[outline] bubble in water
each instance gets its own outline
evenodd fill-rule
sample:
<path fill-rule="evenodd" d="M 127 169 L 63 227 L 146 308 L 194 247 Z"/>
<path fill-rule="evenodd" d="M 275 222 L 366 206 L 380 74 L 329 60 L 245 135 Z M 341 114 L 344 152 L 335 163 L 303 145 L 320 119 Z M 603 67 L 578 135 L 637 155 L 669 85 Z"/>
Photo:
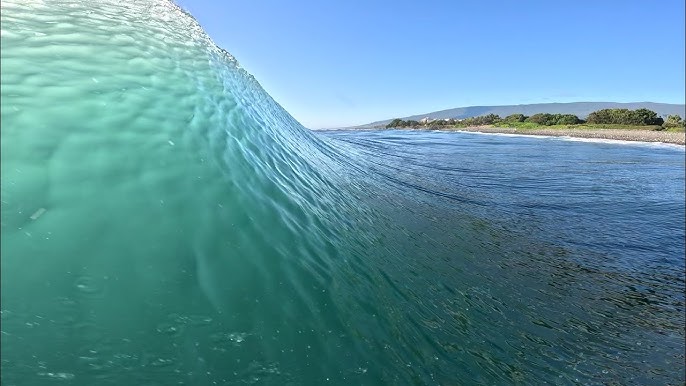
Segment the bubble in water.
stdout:
<path fill-rule="evenodd" d="M 216 343 L 229 342 L 235 344 L 233 345 L 238 345 L 244 342 L 246 338 L 249 334 L 240 332 L 234 332 L 232 333 L 216 333 L 211 336 L 212 340 Z"/>
<path fill-rule="evenodd" d="M 246 333 L 232 333 L 228 335 L 229 340 L 235 343 L 242 343 L 247 335 Z"/>
<path fill-rule="evenodd" d="M 63 380 L 70 380 L 72 379 L 76 376 L 72 373 L 60 372 L 55 373 L 51 372 L 41 372 L 37 374 L 37 375 L 54 379 Z"/>
<path fill-rule="evenodd" d="M 85 295 L 91 296 L 100 294 L 102 292 L 102 288 L 98 282 L 93 278 L 89 276 L 81 276 L 76 280 L 74 285 L 79 292 Z"/>
<path fill-rule="evenodd" d="M 174 336 L 178 335 L 181 331 L 181 326 L 176 326 L 172 324 L 164 323 L 162 323 L 156 328 L 157 332 L 162 334 Z"/>
<path fill-rule="evenodd" d="M 171 365 L 174 364 L 174 359 L 157 358 L 150 363 L 150 366 L 155 367 L 166 367 Z"/>

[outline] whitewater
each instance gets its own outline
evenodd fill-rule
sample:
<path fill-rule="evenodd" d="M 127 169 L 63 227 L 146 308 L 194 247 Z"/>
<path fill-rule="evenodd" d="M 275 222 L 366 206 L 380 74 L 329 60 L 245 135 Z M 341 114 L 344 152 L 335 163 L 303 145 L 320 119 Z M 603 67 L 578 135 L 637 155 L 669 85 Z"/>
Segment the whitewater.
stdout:
<path fill-rule="evenodd" d="M 684 151 L 678 148 L 457 133 L 309 131 L 288 114 L 228 52 L 216 46 L 190 15 L 169 1 L 2 0 L 0 74 L 1 318 L 1 379 L 3 385 L 338 384 L 683 384 L 684 379 Z"/>

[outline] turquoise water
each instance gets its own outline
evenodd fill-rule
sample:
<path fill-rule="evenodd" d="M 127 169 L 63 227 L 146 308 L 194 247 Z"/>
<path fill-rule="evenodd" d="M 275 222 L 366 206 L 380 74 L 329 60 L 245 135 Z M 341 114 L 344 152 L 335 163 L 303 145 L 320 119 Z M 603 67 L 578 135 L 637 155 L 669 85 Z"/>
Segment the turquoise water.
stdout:
<path fill-rule="evenodd" d="M 1 102 L 2 292 L 1 375 L 3 385 L 338 384 L 682 384 L 684 379 L 684 147 L 573 142 L 561 139 L 422 132 L 310 132 L 285 112 L 227 52 L 215 47 L 193 19 L 168 1 L 138 2 L 2 1 Z"/>

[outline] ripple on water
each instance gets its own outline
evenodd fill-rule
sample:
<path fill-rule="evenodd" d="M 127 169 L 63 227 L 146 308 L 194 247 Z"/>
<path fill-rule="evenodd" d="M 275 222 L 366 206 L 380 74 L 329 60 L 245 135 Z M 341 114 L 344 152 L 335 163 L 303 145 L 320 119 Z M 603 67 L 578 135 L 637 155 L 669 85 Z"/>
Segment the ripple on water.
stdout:
<path fill-rule="evenodd" d="M 200 315 L 181 315 L 174 313 L 167 316 L 167 321 L 158 324 L 156 328 L 157 333 L 174 337 L 178 337 L 189 327 L 204 327 L 209 326 L 213 323 L 213 319 L 209 317 Z"/>
<path fill-rule="evenodd" d="M 157 326 L 156 331 L 161 334 L 171 336 L 176 336 L 180 335 L 183 330 L 183 326 L 181 325 L 176 325 L 169 323 L 162 323 Z"/>
<path fill-rule="evenodd" d="M 164 358 L 158 357 L 149 362 L 149 366 L 158 368 L 171 366 L 175 364 L 175 360 L 170 358 Z"/>
<path fill-rule="evenodd" d="M 253 384 L 257 384 L 272 381 L 274 381 L 276 377 L 280 377 L 283 375 L 278 367 L 277 363 L 255 361 L 251 361 L 246 368 L 240 371 L 234 372 L 234 374 L 241 383 Z"/>
<path fill-rule="evenodd" d="M 104 285 L 96 279 L 90 276 L 85 275 L 77 278 L 78 279 L 74 282 L 74 286 L 80 295 L 90 298 L 102 298 L 104 295 Z"/>
<path fill-rule="evenodd" d="M 51 379 L 64 381 L 71 380 L 75 378 L 75 375 L 71 373 L 65 372 L 40 372 L 36 374 L 41 377 Z"/>
<path fill-rule="evenodd" d="M 213 319 L 210 317 L 202 315 L 181 315 L 174 313 L 167 316 L 168 320 L 173 324 L 183 325 L 202 326 L 207 326 L 213 324 Z"/>

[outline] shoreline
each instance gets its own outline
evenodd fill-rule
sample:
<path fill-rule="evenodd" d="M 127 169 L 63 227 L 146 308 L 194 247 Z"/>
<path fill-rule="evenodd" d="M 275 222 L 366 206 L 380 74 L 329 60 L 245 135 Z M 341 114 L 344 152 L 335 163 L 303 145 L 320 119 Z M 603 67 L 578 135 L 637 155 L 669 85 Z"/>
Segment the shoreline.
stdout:
<path fill-rule="evenodd" d="M 456 131 L 499 134 L 534 135 L 543 136 L 569 137 L 578 138 L 615 140 L 641 142 L 656 142 L 686 146 L 686 133 L 682 132 L 653 131 L 649 130 L 625 129 L 549 129 L 542 128 L 538 129 L 523 129 L 499 127 L 487 126 L 439 129 L 436 131 Z"/>

